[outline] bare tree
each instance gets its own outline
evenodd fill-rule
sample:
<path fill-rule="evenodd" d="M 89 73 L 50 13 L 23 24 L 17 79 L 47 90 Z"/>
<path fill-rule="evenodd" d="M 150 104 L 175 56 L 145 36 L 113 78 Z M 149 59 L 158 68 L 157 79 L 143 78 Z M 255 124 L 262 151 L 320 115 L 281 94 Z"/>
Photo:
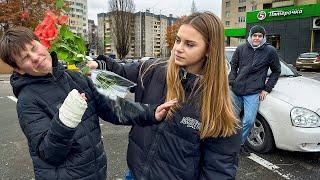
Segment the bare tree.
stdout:
<path fill-rule="evenodd" d="M 111 18 L 112 33 L 114 38 L 113 39 L 115 43 L 116 49 L 120 59 L 122 59 L 129 53 L 130 47 L 131 37 L 133 29 L 134 21 L 134 12 L 135 6 L 133 0 L 109 0 L 109 6 L 110 10 Z"/>

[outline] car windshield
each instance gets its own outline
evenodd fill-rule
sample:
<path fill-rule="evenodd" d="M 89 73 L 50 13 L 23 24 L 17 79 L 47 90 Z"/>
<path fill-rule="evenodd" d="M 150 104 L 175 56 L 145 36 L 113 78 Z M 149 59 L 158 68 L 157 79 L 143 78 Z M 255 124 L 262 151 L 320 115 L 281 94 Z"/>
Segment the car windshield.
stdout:
<path fill-rule="evenodd" d="M 283 77 L 287 77 L 298 76 L 299 75 L 296 71 L 287 64 L 280 58 L 281 70 L 281 74 L 279 75 Z M 228 72 L 231 71 L 229 70 L 230 66 L 229 64 L 232 58 L 233 54 L 235 51 L 235 49 L 227 49 L 225 53 L 226 58 L 228 62 L 227 69 L 228 67 Z M 271 73 L 271 71 L 269 67 L 268 72 L 268 77 Z"/>
<path fill-rule="evenodd" d="M 297 76 L 298 76 L 298 73 L 294 70 L 291 68 L 290 68 L 288 64 L 285 64 L 280 58 L 281 62 L 280 60 L 281 68 L 281 72 L 280 76 L 284 77 Z M 268 77 L 271 73 L 271 71 L 269 67 L 268 72 Z"/>
<path fill-rule="evenodd" d="M 318 56 L 320 54 L 316 53 L 304 53 L 299 55 L 301 56 L 299 57 L 304 58 L 314 58 Z"/>

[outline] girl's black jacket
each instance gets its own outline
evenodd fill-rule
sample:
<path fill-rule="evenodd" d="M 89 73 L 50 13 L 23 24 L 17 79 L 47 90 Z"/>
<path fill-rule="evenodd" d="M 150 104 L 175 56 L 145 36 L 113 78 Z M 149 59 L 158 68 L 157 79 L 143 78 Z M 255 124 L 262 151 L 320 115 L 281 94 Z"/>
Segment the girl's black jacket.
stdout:
<path fill-rule="evenodd" d="M 191 96 L 189 102 L 181 105 L 183 106 L 176 112 L 171 119 L 167 119 L 162 123 L 151 126 L 145 127 L 134 125 L 130 131 L 127 158 L 128 167 L 133 171 L 134 178 L 138 180 L 142 179 L 153 180 L 160 179 L 164 180 L 171 179 L 181 179 L 186 180 L 205 179 L 214 180 L 235 179 L 238 165 L 241 137 L 240 131 L 236 134 L 230 137 L 209 138 L 201 140 L 199 137 L 199 130 L 201 121 L 199 118 L 199 109 L 197 105 L 200 101 L 198 96 Z M 138 63 L 134 63 L 121 65 L 110 58 L 100 56 L 98 59 L 99 69 L 105 69 L 116 73 L 138 84 L 135 95 L 135 100 L 138 102 L 155 104 L 162 103 L 166 94 L 166 67 L 159 65 L 148 72 L 145 77 L 142 85 L 139 76 L 139 71 L 140 67 L 144 70 L 154 62 L 151 61 L 144 64 Z M 180 72 L 182 84 L 187 94 L 190 94 L 192 88 L 198 77 L 183 70 Z"/>

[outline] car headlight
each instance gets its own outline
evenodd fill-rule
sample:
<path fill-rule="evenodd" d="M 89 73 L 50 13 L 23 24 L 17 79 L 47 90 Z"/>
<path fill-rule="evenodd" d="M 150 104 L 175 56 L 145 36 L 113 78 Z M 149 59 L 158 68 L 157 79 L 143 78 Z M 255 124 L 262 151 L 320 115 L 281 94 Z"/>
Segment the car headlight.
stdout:
<path fill-rule="evenodd" d="M 319 127 L 320 125 L 320 118 L 318 114 L 310 110 L 304 108 L 296 107 L 292 109 L 290 113 L 291 119 L 293 125 L 299 127 L 306 127 L 310 128 L 315 127 Z"/>

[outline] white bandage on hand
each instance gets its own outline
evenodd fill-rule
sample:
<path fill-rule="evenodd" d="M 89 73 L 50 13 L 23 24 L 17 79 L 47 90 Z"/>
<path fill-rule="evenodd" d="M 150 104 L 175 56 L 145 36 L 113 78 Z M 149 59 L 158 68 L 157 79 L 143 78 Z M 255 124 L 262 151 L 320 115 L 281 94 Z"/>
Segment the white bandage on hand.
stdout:
<path fill-rule="evenodd" d="M 84 100 L 76 89 L 73 89 L 68 95 L 64 101 L 62 105 L 59 110 L 59 118 L 63 124 L 71 128 L 75 128 L 81 121 L 83 115 L 87 107 L 87 102 Z"/>

